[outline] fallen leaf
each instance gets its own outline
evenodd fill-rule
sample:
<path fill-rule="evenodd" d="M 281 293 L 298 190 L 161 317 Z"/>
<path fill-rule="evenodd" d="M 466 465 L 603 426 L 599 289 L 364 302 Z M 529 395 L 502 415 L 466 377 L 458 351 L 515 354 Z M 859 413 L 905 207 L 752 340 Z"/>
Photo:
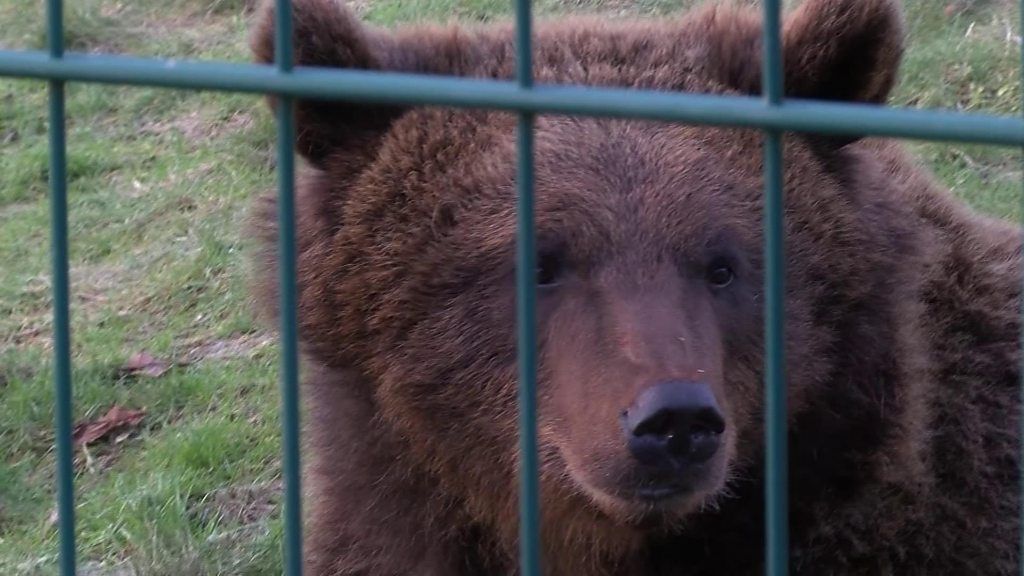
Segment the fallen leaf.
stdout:
<path fill-rule="evenodd" d="M 171 368 L 171 364 L 166 361 L 158 359 L 146 352 L 140 352 L 131 356 L 125 364 L 121 368 L 122 373 L 128 375 L 139 375 L 151 377 L 158 377 L 163 375 Z"/>
<path fill-rule="evenodd" d="M 128 409 L 115 405 L 109 409 L 105 415 L 96 420 L 76 424 L 73 431 L 73 440 L 76 445 L 87 446 L 107 437 L 116 432 L 125 432 L 129 429 L 137 427 L 145 416 L 145 410 L 136 410 Z"/>

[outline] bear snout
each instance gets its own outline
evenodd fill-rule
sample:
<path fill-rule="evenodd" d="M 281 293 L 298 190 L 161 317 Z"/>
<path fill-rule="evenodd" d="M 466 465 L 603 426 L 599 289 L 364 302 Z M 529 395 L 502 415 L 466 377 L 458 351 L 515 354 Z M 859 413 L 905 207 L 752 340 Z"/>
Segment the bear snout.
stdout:
<path fill-rule="evenodd" d="M 705 382 L 669 381 L 656 384 L 642 391 L 632 406 L 623 412 L 621 419 L 629 453 L 643 466 L 662 471 L 684 471 L 692 466 L 706 463 L 718 451 L 725 428 L 725 421 L 710 387 Z"/>

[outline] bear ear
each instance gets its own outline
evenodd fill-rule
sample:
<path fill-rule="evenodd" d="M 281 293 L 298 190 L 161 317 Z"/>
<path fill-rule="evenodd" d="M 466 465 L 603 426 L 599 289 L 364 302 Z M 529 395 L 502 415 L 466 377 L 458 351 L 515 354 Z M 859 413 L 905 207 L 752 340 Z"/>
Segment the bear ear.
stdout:
<path fill-rule="evenodd" d="M 784 22 L 782 36 L 786 95 L 797 98 L 875 103 L 884 103 L 896 79 L 903 48 L 903 21 L 896 0 L 805 0 Z M 761 90 L 762 36 L 760 15 L 756 11 L 727 5 L 709 8 L 698 23 L 709 43 L 705 64 L 713 75 L 729 86 L 747 94 L 759 94 Z"/>
<path fill-rule="evenodd" d="M 370 70 L 381 69 L 386 58 L 384 39 L 366 27 L 338 0 L 292 0 L 293 13 L 294 62 L 297 66 L 328 67 Z M 297 150 L 314 165 L 321 166 L 331 153 L 340 150 L 363 150 L 366 144 L 377 140 L 403 109 L 397 107 L 322 100 L 298 99 L 295 104 Z M 274 1 L 266 0 L 261 8 L 250 43 L 256 62 L 268 64 L 274 63 Z M 270 105 L 274 108 L 275 98 L 269 97 Z"/>
<path fill-rule="evenodd" d="M 895 83 L 903 51 L 904 34 L 902 13 L 896 0 L 807 0 L 784 21 L 783 44 L 786 94 L 798 98 L 860 102 L 880 104 L 886 101 Z"/>

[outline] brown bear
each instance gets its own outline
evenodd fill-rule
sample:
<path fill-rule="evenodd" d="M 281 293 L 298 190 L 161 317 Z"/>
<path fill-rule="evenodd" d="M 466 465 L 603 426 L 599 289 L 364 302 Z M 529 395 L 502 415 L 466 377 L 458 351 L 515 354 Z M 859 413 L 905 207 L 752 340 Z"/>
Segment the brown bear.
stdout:
<path fill-rule="evenodd" d="M 764 570 L 762 138 L 760 131 L 543 114 L 536 119 L 536 187 L 541 531 L 544 573 L 553 576 L 643 575 L 754 575 Z M 309 162 L 297 190 L 299 312 L 307 412 L 307 569 L 315 575 L 444 576 L 517 574 L 517 390 L 515 322 L 515 114 L 497 111 L 302 100 L 297 101 L 298 152 Z M 786 306 L 791 572 L 803 575 L 1002 575 L 1019 571 L 1018 419 L 1021 235 L 1014 226 L 972 213 L 890 142 L 792 135 L 785 138 Z M 537 26 L 533 73 L 538 82 L 739 95 L 760 93 L 760 17 L 752 8 L 718 6 L 653 23 L 571 19 Z M 364 25 L 335 0 L 295 0 L 295 56 L 300 65 L 510 79 L 515 65 L 512 26 L 418 26 L 389 31 Z M 785 91 L 791 97 L 876 104 L 885 102 L 897 75 L 902 49 L 902 18 L 895 0 L 807 0 L 784 20 Z M 276 307 L 274 199 L 268 195 L 258 209 L 259 299 L 264 310 Z M 258 62 L 273 61 L 272 10 L 265 9 L 252 41 Z"/>

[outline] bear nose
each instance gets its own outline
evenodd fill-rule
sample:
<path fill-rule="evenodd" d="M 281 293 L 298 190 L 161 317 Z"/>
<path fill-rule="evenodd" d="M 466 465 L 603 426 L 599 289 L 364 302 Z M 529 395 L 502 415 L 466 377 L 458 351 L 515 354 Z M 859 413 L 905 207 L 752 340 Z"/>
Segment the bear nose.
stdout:
<path fill-rule="evenodd" d="M 644 390 L 629 409 L 623 413 L 622 420 L 629 450 L 636 460 L 647 466 L 675 469 L 708 461 L 719 448 L 721 436 L 725 429 L 725 423 L 709 385 L 697 382 L 670 381 L 659 383 Z"/>

